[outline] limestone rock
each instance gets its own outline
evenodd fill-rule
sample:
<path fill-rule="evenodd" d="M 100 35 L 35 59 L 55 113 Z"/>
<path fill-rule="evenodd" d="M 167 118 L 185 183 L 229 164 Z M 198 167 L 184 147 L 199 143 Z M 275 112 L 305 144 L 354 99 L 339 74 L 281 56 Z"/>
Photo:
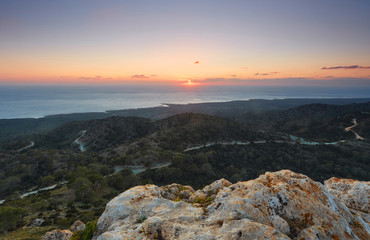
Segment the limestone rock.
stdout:
<path fill-rule="evenodd" d="M 210 200 L 214 200 L 215 197 L 218 192 L 225 187 L 227 187 L 231 185 L 232 183 L 227 180 L 223 179 L 220 179 L 205 187 L 201 190 L 199 190 L 195 192 L 190 196 L 189 201 L 195 203 L 193 202 L 199 203 L 208 204 Z"/>
<path fill-rule="evenodd" d="M 49 232 L 48 232 L 44 235 L 43 240 L 67 240 L 71 238 L 73 234 L 71 231 L 67 230 L 54 230 Z"/>
<path fill-rule="evenodd" d="M 162 187 L 161 188 L 162 196 L 167 199 L 171 200 L 182 199 L 189 199 L 190 196 L 194 193 L 194 189 L 192 187 L 188 186 L 184 186 L 179 184 L 173 183 L 173 184 Z"/>
<path fill-rule="evenodd" d="M 220 190 L 233 184 L 227 180 L 223 179 L 218 180 L 203 188 L 203 192 L 207 193 L 207 195 L 213 195 L 217 194 Z"/>
<path fill-rule="evenodd" d="M 34 226 L 38 227 L 42 225 L 44 221 L 45 220 L 38 218 L 36 218 L 31 222 L 30 226 Z"/>
<path fill-rule="evenodd" d="M 325 181 L 325 185 L 331 194 L 335 196 L 339 200 L 344 203 L 347 207 L 352 209 L 359 210 L 366 213 L 370 213 L 370 182 L 366 182 L 349 179 L 341 179 L 333 177 Z"/>
<path fill-rule="evenodd" d="M 163 187 L 153 185 L 137 186 L 122 193 L 108 203 L 104 212 L 98 221 L 97 230 L 93 239 L 102 240 L 129 239 L 199 239 L 210 240 L 233 239 L 356 239 L 370 239 L 370 227 L 359 213 L 351 210 L 328 191 L 325 186 L 312 180 L 306 176 L 286 170 L 272 173 L 268 172 L 256 179 L 231 185 L 228 181 L 221 179 L 202 189 L 195 192 L 191 187 L 174 184 Z M 191 200 L 196 196 L 208 197 L 212 200 L 208 204 L 195 203 Z M 192 193 L 188 199 L 184 197 L 181 201 L 177 198 L 185 188 L 188 195 Z"/>
<path fill-rule="evenodd" d="M 82 221 L 78 220 L 74 222 L 70 228 L 71 233 L 72 232 L 75 232 L 84 230 L 86 226 L 85 225 Z"/>

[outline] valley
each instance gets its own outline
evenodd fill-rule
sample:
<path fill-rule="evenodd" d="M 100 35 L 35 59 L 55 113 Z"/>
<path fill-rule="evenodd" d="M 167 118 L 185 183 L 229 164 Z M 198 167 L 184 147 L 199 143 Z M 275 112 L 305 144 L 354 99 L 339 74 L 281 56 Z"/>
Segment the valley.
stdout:
<path fill-rule="evenodd" d="M 131 116 L 114 116 L 78 121 L 70 121 L 48 130 L 18 132 L 0 143 L 0 196 L 1 202 L 0 221 L 6 221 L 9 212 L 13 212 L 14 221 L 0 229 L 3 233 L 0 237 L 6 239 L 7 232 L 17 233 L 26 225 L 22 232 L 32 238 L 32 228 L 29 224 L 38 217 L 44 221 L 39 227 L 41 232 L 55 228 L 65 228 L 80 218 L 86 223 L 97 219 L 104 210 L 106 203 L 117 194 L 134 186 L 151 183 L 161 186 L 175 182 L 190 185 L 198 189 L 222 177 L 234 183 L 255 178 L 267 171 L 276 171 L 287 169 L 304 174 L 316 181 L 322 182 L 334 176 L 362 180 L 370 180 L 370 167 L 368 163 L 370 158 L 369 128 L 370 115 L 365 113 L 370 110 L 370 102 L 353 103 L 340 105 L 329 105 L 315 102 L 297 106 L 295 101 L 279 101 L 266 103 L 257 101 L 253 103 L 221 103 L 181 106 L 175 112 L 172 105 L 162 109 L 154 114 L 153 109 L 142 109 L 121 111 L 125 113 L 139 113 Z M 0 132 L 10 134 L 4 126 Z M 192 112 L 186 111 L 195 108 L 199 110 Z M 257 111 L 261 104 L 265 106 Z"/>

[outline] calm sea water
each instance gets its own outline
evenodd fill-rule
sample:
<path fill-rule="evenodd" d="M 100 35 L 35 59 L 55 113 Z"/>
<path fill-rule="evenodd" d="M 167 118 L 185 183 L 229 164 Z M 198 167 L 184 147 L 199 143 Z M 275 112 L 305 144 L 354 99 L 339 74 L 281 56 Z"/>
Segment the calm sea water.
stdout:
<path fill-rule="evenodd" d="M 319 87 L 269 87 L 235 86 L 195 86 L 191 87 L 177 86 L 68 86 L 34 86 L 30 87 L 20 86 L 0 86 L 0 119 L 9 118 L 24 118 L 28 117 L 37 118 L 47 115 L 63 113 L 90 112 L 102 112 L 108 110 L 149 107 L 157 106 L 163 103 L 181 103 L 179 104 L 206 102 L 217 102 L 237 100 L 262 99 L 303 98 L 366 98 L 370 97 L 370 88 L 343 87 L 339 88 Z"/>

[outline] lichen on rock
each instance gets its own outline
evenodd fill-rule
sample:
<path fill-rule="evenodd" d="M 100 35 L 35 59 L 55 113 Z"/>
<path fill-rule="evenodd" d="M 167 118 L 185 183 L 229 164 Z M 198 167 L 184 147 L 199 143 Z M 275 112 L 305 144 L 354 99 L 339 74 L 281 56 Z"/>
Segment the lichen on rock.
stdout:
<path fill-rule="evenodd" d="M 49 232 L 48 232 L 44 235 L 43 240 L 66 240 L 70 239 L 73 234 L 71 231 L 67 230 L 54 230 Z"/>
<path fill-rule="evenodd" d="M 162 187 L 153 185 L 137 186 L 122 193 L 109 202 L 104 212 L 98 221 L 97 230 L 93 239 L 101 240 L 130 239 L 261 239 L 370 239 L 370 229 L 367 221 L 359 212 L 365 213 L 366 207 L 361 206 L 362 202 L 357 201 L 355 205 L 344 202 L 337 195 L 320 183 L 314 181 L 304 175 L 287 170 L 272 173 L 267 172 L 256 179 L 244 182 L 233 184 L 224 179 L 219 180 L 200 190 L 195 191 L 189 186 L 174 184 Z M 358 190 L 350 192 L 354 195 L 358 192 L 370 197 L 363 183 Z M 206 201 L 197 201 L 197 199 L 209 199 Z"/>

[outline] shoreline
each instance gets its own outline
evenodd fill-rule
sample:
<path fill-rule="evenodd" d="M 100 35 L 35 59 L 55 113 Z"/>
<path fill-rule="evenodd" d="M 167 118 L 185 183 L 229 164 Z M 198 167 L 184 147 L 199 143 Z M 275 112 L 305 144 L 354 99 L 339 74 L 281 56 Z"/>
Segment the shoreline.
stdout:
<path fill-rule="evenodd" d="M 297 98 L 293 97 L 285 97 L 281 98 L 270 98 L 272 99 L 264 98 L 253 98 L 240 100 L 220 101 L 209 101 L 190 103 L 160 103 L 159 105 L 147 107 L 136 107 L 112 110 L 99 111 L 93 112 L 95 111 L 77 112 L 59 113 L 33 117 L 24 117 L 4 118 L 0 118 L 0 122 L 2 120 L 39 120 L 56 118 L 69 116 L 80 115 L 98 114 L 99 115 L 108 115 L 105 117 L 110 117 L 110 113 L 114 116 L 115 113 L 125 111 L 133 111 L 142 110 L 140 111 L 159 109 L 169 109 L 172 107 L 182 107 L 198 105 L 205 104 L 224 104 L 241 103 L 245 103 L 253 101 L 291 101 L 298 100 L 300 101 L 305 100 L 310 101 L 308 100 L 325 101 L 323 102 L 330 101 L 352 100 L 354 102 L 348 103 L 337 104 L 329 103 L 323 103 L 321 104 L 340 105 L 344 105 L 354 103 L 365 103 L 370 101 L 370 97 L 356 97 L 358 98 L 350 97 L 314 97 Z"/>

